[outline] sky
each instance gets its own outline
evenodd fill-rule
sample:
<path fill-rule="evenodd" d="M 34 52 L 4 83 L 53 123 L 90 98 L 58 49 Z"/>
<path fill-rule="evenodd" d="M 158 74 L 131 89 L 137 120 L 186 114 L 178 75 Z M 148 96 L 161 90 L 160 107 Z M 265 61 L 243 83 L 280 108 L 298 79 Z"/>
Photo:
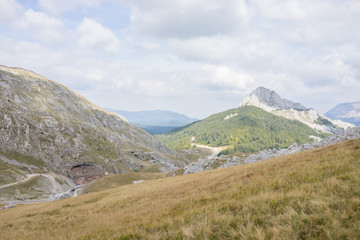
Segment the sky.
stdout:
<path fill-rule="evenodd" d="M 360 0 L 166 0 L 0 0 L 0 64 L 28 69 L 67 86 L 78 92 L 100 107 L 133 111 L 162 109 L 182 113 L 191 117 L 204 118 L 212 114 L 239 106 L 244 97 L 260 86 L 276 91 L 280 96 L 302 104 L 323 114 L 338 103 L 360 101 Z"/>

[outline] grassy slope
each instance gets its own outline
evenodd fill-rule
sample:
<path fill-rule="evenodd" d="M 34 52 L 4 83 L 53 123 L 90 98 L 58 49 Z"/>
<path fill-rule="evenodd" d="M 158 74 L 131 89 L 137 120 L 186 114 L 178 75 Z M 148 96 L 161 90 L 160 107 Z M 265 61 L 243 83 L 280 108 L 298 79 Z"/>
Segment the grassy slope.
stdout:
<path fill-rule="evenodd" d="M 5 185 L 20 180 L 25 177 L 25 169 L 22 167 L 11 165 L 8 164 L 0 160 L 0 186 L 3 185 Z"/>
<path fill-rule="evenodd" d="M 4 188 L 0 189 L 0 199 L 7 199 L 5 200 L 12 199 L 18 200 L 35 199 L 39 199 L 48 197 L 50 193 L 45 190 L 51 188 L 51 184 L 49 183 L 48 179 L 42 176 L 34 176 L 29 180 L 25 182 L 14 185 Z"/>
<path fill-rule="evenodd" d="M 13 165 L 5 162 L 0 159 L 0 186 L 3 185 L 18 181 L 26 177 L 24 176 L 29 173 L 27 167 Z M 18 153 L 14 152 L 6 152 L 0 151 L 0 156 L 4 156 L 9 159 L 16 159 L 18 162 L 23 163 L 41 168 L 45 166 L 45 165 L 42 161 L 35 158 Z M 35 169 L 34 167 L 33 171 L 42 171 L 39 169 Z"/>
<path fill-rule="evenodd" d="M 332 146 L 252 164 L 182 176 L 150 180 L 140 184 L 126 186 L 55 202 L 21 206 L 0 212 L 0 239 L 173 239 L 318 239 L 360 239 L 360 138 Z"/>
<path fill-rule="evenodd" d="M 128 172 L 130 173 L 125 173 L 102 178 L 96 180 L 92 182 L 84 188 L 82 192 L 85 193 L 102 191 L 103 190 L 117 187 L 130 184 L 133 184 L 133 181 L 142 180 L 147 180 L 159 178 L 163 177 L 166 174 L 162 173 L 140 172 Z"/>
<path fill-rule="evenodd" d="M 222 146 L 233 146 L 233 148 L 226 151 L 226 154 L 245 152 L 254 152 L 268 148 L 284 148 L 296 143 L 300 144 L 311 141 L 309 135 L 321 136 L 312 129 L 299 121 L 294 121 L 279 117 L 265 111 L 259 108 L 251 106 L 246 106 L 215 114 L 203 120 L 190 125 L 179 130 L 165 135 L 157 135 L 157 139 L 168 145 L 170 147 L 178 149 L 190 147 L 190 141 L 193 136 L 196 138 L 194 142 L 215 147 Z M 223 119 L 231 114 L 236 115 L 226 120 Z"/>

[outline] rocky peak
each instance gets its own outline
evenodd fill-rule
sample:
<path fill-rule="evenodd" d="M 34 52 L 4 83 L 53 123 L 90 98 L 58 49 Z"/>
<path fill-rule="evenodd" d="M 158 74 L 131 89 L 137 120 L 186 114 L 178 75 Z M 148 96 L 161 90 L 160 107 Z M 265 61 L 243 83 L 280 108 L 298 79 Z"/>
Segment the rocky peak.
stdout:
<path fill-rule="evenodd" d="M 274 109 L 294 109 L 299 111 L 308 110 L 308 109 L 301 104 L 300 103 L 296 103 L 286 99 L 282 99 L 275 91 L 262 87 L 258 87 L 257 89 L 252 92 L 249 96 L 247 96 L 241 104 L 241 106 L 249 105 L 258 106 L 256 107 L 267 108 L 269 111 L 269 108 Z"/>
<path fill-rule="evenodd" d="M 276 92 L 263 87 L 259 87 L 243 100 L 240 106 L 247 106 L 249 105 L 261 108 L 266 111 L 285 118 L 292 120 L 297 120 L 307 125 L 317 131 L 329 133 L 335 133 L 343 130 L 349 127 L 354 127 L 354 124 L 345 123 L 341 121 L 332 121 L 324 116 L 319 114 L 313 109 L 304 107 L 302 104 L 293 102 L 289 100 L 281 98 Z"/>

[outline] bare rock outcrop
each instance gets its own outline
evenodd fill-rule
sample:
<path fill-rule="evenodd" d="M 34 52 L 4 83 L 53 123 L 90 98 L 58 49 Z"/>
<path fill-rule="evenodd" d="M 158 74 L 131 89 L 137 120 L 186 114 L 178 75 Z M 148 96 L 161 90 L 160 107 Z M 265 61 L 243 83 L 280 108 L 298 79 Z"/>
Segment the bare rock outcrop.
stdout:
<path fill-rule="evenodd" d="M 254 106 L 262 109 L 273 114 L 292 120 L 297 120 L 307 125 L 313 129 L 320 132 L 329 133 L 337 133 L 343 131 L 349 127 L 355 127 L 355 125 L 345 122 L 339 121 L 333 121 L 322 115 L 318 113 L 313 109 L 304 107 L 303 105 L 299 103 L 293 102 L 289 100 L 281 98 L 276 92 L 263 87 L 259 87 L 252 92 L 249 96 L 245 97 L 240 106 Z"/>
<path fill-rule="evenodd" d="M 301 104 L 290 101 L 291 100 L 281 98 L 276 92 L 263 87 L 259 87 L 255 90 L 248 96 L 243 100 L 242 105 L 256 105 L 261 108 L 263 104 L 270 107 L 274 109 L 293 109 L 301 111 L 305 110 L 309 110 Z"/>

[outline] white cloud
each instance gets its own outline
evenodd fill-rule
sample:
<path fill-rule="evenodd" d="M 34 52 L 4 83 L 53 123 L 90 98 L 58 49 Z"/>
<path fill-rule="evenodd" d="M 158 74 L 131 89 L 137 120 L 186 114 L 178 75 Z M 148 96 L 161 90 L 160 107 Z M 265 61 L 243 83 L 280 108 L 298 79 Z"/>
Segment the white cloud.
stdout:
<path fill-rule="evenodd" d="M 262 30 L 266 32 L 269 37 L 273 37 L 291 43 L 308 47 L 317 47 L 327 45 L 335 45 L 342 44 L 346 41 L 351 42 L 360 40 L 360 34 L 357 30 L 360 19 L 359 8 L 359 4 L 353 1 L 344 1 L 332 0 L 328 1 L 292 0 L 287 1 L 275 0 L 264 1 L 258 0 L 253 0 L 254 8 L 257 9 L 257 20 L 260 16 L 265 18 Z"/>
<path fill-rule="evenodd" d="M 188 1 L 178 0 L 169 2 L 169 1 L 150 0 L 145 2 L 143 1 L 122 1 L 132 6 L 131 21 L 131 27 L 138 35 L 159 38 L 188 38 L 217 35 L 230 33 L 234 31 L 238 31 L 239 26 L 246 23 L 251 16 L 250 10 L 247 7 L 245 0 L 229 0 L 225 2 L 220 2 L 216 0 L 195 0 Z"/>
<path fill-rule="evenodd" d="M 175 39 L 168 42 L 170 47 L 170 51 L 173 51 L 176 55 L 180 56 L 185 59 L 189 60 L 206 61 L 225 61 L 230 58 L 232 58 L 233 53 L 238 50 L 238 46 L 235 39 L 230 37 L 222 36 L 215 36 L 211 37 L 200 37 L 188 39 Z"/>
<path fill-rule="evenodd" d="M 331 0 L 327 1 L 293 0 L 284 1 L 236 0 L 219 1 L 215 0 L 108 0 L 52 0 L 22 1 L 23 6 L 12 0 L 0 0 L 0 20 L 3 24 L 0 33 L 0 63 L 12 66 L 18 66 L 30 69 L 78 90 L 96 95 L 96 100 L 104 103 L 129 105 L 159 108 L 163 106 L 185 109 L 192 108 L 191 112 L 196 113 L 201 109 L 206 109 L 206 114 L 238 105 L 244 95 L 261 85 L 278 91 L 281 96 L 300 102 L 309 107 L 330 106 L 342 100 L 357 100 L 360 86 L 360 32 L 357 27 L 360 20 L 360 5 L 358 0 Z M 104 16 L 103 13 L 114 14 L 114 6 L 125 11 L 119 15 Z M 148 105 L 150 101 L 161 105 Z M 63 41 L 48 44 L 59 39 Z M 33 7 L 24 11 L 25 6 Z"/>
<path fill-rule="evenodd" d="M 308 5 L 305 1 L 295 0 L 289 0 L 285 1 L 277 0 L 269 0 L 265 1 L 259 0 L 253 0 L 252 2 L 257 6 L 259 10 L 262 15 L 268 18 L 277 19 L 294 20 L 298 20 L 305 19 L 309 14 L 307 7 Z"/>
<path fill-rule="evenodd" d="M 66 52 L 52 49 L 39 43 L 22 41 L 16 41 L 8 39 L 6 40 L 0 40 L 0 62 L 8 66 L 19 67 L 31 70 L 43 75 L 48 78 L 60 81 L 67 80 L 59 77 L 59 76 L 54 69 L 55 66 L 58 66 L 69 60 L 69 54 Z"/>
<path fill-rule="evenodd" d="M 177 74 L 172 71 L 168 69 L 161 69 L 151 68 L 139 66 L 135 66 L 127 65 L 123 64 L 123 65 L 118 66 L 112 70 L 112 73 L 118 72 L 118 69 L 121 69 L 121 72 L 109 77 L 113 83 L 113 88 L 135 94 L 136 95 L 151 97 L 168 97 L 173 95 L 182 92 L 181 87 L 184 82 L 179 81 Z"/>
<path fill-rule="evenodd" d="M 31 9 L 29 9 L 24 12 L 22 16 L 14 22 L 14 26 L 16 29 L 25 31 L 32 35 L 36 39 L 43 42 L 50 42 L 59 40 L 63 39 L 62 29 L 63 31 L 63 25 L 62 21 L 56 18 L 51 17 L 41 12 L 37 12 Z"/>
<path fill-rule="evenodd" d="M 147 41 L 141 41 L 137 43 L 137 47 L 138 45 L 142 50 L 149 51 L 154 51 L 152 50 L 156 49 L 160 47 L 160 44 L 158 43 Z"/>
<path fill-rule="evenodd" d="M 15 1 L 17 0 L 0 0 L 0 23 L 10 21 L 14 19 L 19 16 L 22 10 L 22 6 Z"/>
<path fill-rule="evenodd" d="M 346 7 L 349 11 L 353 13 L 358 14 L 360 13 L 360 2 L 357 0 L 350 0 L 349 2 L 348 0 Z"/>
<path fill-rule="evenodd" d="M 105 27 L 100 23 L 95 20 L 87 18 L 84 18 L 83 20 L 77 28 L 76 31 L 78 37 L 77 44 L 79 47 L 88 48 L 102 48 L 109 52 L 118 52 L 120 49 L 120 42 L 114 34 L 111 29 Z"/>
<path fill-rule="evenodd" d="M 173 87 L 167 83 L 168 82 L 157 80 L 159 81 L 151 81 L 141 80 L 140 82 L 139 80 L 138 87 L 139 87 L 137 91 L 148 96 L 155 97 L 165 96 L 171 94 L 173 91 Z"/>
<path fill-rule="evenodd" d="M 205 83 L 207 85 L 211 88 L 215 89 L 216 91 L 223 90 L 231 92 L 240 93 L 246 91 L 249 86 L 254 82 L 254 79 L 248 74 L 241 72 L 239 72 L 234 69 L 227 66 L 207 64 L 203 66 L 203 71 L 207 74 L 209 78 L 209 82 Z"/>
<path fill-rule="evenodd" d="M 65 12 L 73 10 L 80 6 L 91 6 L 99 4 L 102 0 L 60 0 L 62 1 L 56 0 L 39 0 L 38 3 L 41 9 L 47 13 L 54 15 L 59 15 Z"/>

